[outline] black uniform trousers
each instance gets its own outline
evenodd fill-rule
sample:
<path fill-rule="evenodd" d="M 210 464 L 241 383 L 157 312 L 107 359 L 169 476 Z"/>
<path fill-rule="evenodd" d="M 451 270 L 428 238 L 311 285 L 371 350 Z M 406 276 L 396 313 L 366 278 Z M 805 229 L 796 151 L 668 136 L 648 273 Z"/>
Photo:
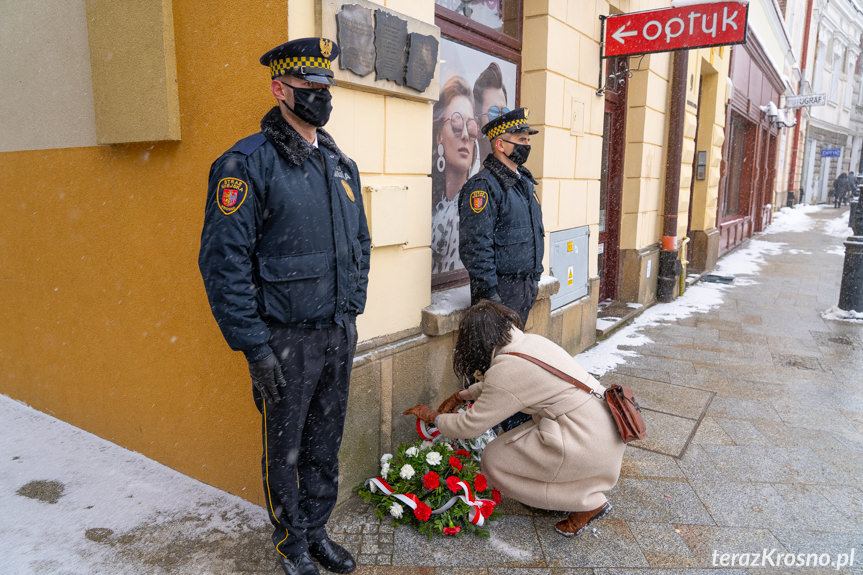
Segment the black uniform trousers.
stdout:
<path fill-rule="evenodd" d="M 538 292 L 538 282 L 529 277 L 513 276 L 498 276 L 498 294 L 503 304 L 517 313 L 521 319 L 523 326 L 526 325 L 529 313 L 535 302 Z M 503 431 L 508 431 L 532 419 L 532 415 L 522 412 L 518 412 L 509 417 L 499 424 Z"/>
<path fill-rule="evenodd" d="M 263 442 L 262 471 L 267 510 L 274 528 L 273 541 L 277 551 L 283 556 L 296 557 L 308 549 L 308 541 L 317 541 L 326 537 L 325 525 L 337 500 L 338 486 L 338 453 L 341 442 L 348 398 L 350 375 L 357 339 L 354 320 L 346 326 L 332 325 L 318 328 L 292 327 L 271 327 L 270 344 L 279 360 L 288 386 L 280 389 L 283 398 L 277 403 L 265 402 L 253 387 L 255 404 L 262 415 L 262 432 Z"/>

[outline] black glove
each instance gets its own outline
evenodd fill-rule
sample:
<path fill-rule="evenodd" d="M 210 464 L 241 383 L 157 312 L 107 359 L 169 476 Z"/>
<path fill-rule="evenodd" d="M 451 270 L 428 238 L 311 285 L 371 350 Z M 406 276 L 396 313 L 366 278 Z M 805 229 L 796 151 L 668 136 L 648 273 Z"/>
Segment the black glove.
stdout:
<path fill-rule="evenodd" d="M 249 369 L 254 387 L 259 391 L 265 401 L 269 401 L 278 403 L 281 398 L 278 388 L 286 386 L 286 382 L 275 354 L 272 353 L 260 360 L 249 362 Z"/>

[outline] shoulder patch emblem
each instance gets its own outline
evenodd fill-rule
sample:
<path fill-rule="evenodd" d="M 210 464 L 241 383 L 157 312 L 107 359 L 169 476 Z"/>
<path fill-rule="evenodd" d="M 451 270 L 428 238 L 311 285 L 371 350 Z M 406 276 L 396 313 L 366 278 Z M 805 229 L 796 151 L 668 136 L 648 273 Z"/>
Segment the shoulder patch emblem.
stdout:
<path fill-rule="evenodd" d="M 355 202 L 355 197 L 352 189 L 346 180 L 342 179 L 341 182 L 342 185 L 345 190 L 347 197 L 351 200 L 349 201 Z"/>
<path fill-rule="evenodd" d="M 476 190 L 471 193 L 469 198 L 470 202 L 470 206 L 473 211 L 478 214 L 485 208 L 488 202 L 488 193 L 484 190 Z"/>
<path fill-rule="evenodd" d="M 237 211 L 244 201 L 248 191 L 248 186 L 245 181 L 235 178 L 224 178 L 219 181 L 217 188 L 218 201 L 220 210 L 227 216 Z"/>

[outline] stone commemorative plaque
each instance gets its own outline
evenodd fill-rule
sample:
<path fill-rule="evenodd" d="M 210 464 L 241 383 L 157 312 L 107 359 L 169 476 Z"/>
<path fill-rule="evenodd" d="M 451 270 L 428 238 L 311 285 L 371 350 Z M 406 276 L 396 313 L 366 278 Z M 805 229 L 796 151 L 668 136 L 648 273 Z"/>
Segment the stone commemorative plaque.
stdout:
<path fill-rule="evenodd" d="M 340 11 L 336 14 L 338 42 L 341 51 L 338 59 L 341 68 L 350 70 L 360 76 L 365 76 L 371 73 L 375 67 L 375 35 L 372 10 L 355 4 L 341 6 Z"/>
<path fill-rule="evenodd" d="M 438 58 L 438 40 L 433 36 L 416 33 L 409 33 L 409 46 L 406 73 L 406 85 L 420 92 L 425 91 L 433 78 Z"/>
<path fill-rule="evenodd" d="M 375 13 L 375 36 L 374 40 L 375 52 L 375 62 L 376 80 L 384 79 L 392 81 L 399 85 L 405 85 L 405 72 L 407 60 L 407 44 L 408 38 L 407 21 L 378 9 Z"/>

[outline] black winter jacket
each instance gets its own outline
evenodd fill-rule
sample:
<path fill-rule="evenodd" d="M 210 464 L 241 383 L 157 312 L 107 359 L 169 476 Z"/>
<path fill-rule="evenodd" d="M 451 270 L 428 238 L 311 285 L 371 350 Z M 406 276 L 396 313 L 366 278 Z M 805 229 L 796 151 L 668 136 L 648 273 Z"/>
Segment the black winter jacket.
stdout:
<path fill-rule="evenodd" d="M 269 325 L 320 326 L 335 324 L 346 325 L 365 309 L 370 253 L 370 238 L 362 200 L 360 180 L 356 164 L 341 152 L 327 132 L 318 129 L 319 152 L 303 138 L 273 108 L 262 121 L 262 132 L 241 140 L 212 164 L 199 257 L 199 266 L 214 317 L 231 349 L 244 351 L 250 362 L 269 355 Z"/>
<path fill-rule="evenodd" d="M 519 166 L 520 178 L 490 153 L 484 161 L 484 168 L 466 182 L 459 192 L 459 255 L 470 276 L 472 300 L 493 297 L 497 292 L 498 276 L 515 276 L 539 280 L 543 271 L 542 262 L 544 251 L 544 230 L 540 205 L 534 191 L 535 180 L 526 168 Z"/>

